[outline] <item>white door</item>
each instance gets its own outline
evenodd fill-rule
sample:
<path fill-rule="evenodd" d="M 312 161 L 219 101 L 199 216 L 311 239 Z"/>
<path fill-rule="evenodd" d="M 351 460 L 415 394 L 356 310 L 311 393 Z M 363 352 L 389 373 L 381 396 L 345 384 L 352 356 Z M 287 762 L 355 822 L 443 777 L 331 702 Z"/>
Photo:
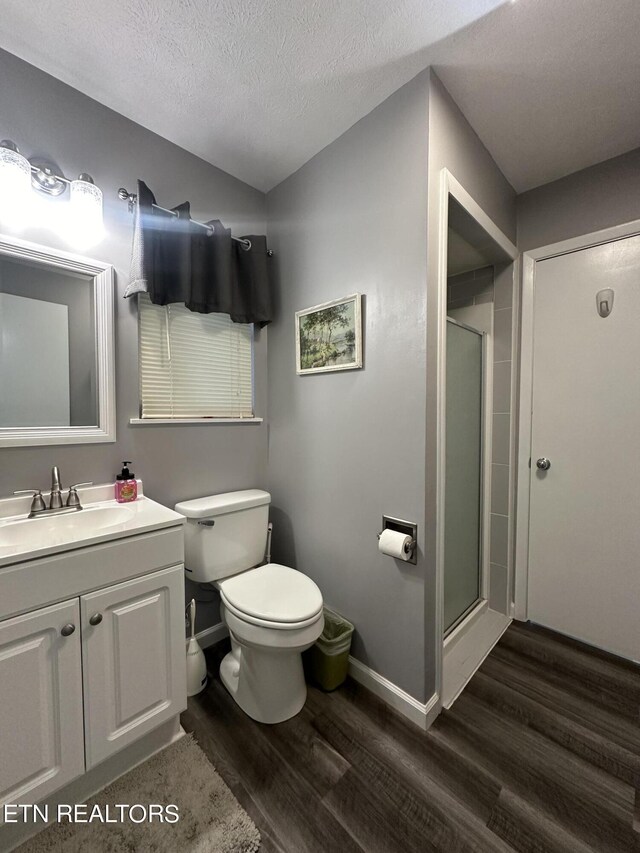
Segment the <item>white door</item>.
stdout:
<path fill-rule="evenodd" d="M 529 619 L 627 658 L 640 662 L 640 339 L 640 235 L 538 262 L 535 269 L 531 470 L 528 611 Z M 613 289 L 612 312 L 605 319 L 598 314 L 596 295 L 605 288 Z M 548 458 L 549 470 L 539 470 L 536 460 Z"/>
<path fill-rule="evenodd" d="M 84 753 L 79 606 L 75 599 L 0 622 L 0 804 L 30 804 L 38 801 L 85 772 Z"/>
<path fill-rule="evenodd" d="M 184 585 L 183 567 L 181 565 L 82 596 L 81 607 L 85 716 L 86 759 L 88 770 L 186 708 Z"/>

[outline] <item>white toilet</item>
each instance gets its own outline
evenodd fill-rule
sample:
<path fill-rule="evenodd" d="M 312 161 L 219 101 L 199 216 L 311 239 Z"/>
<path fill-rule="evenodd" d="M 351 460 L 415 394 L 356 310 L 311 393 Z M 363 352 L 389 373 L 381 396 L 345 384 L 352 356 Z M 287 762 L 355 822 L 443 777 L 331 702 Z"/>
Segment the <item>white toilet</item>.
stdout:
<path fill-rule="evenodd" d="M 267 540 L 270 493 L 259 490 L 246 490 L 215 495 L 178 503 L 174 509 L 187 518 L 185 529 L 185 573 L 194 582 L 215 584 L 221 594 L 221 617 L 229 629 L 232 651 L 225 656 L 220 667 L 221 679 L 239 706 L 252 718 L 263 723 L 281 722 L 297 714 L 306 702 L 306 692 L 301 653 L 316 641 L 324 627 L 323 602 L 320 590 L 312 580 L 296 570 L 274 563 L 259 565 L 264 559 Z"/>

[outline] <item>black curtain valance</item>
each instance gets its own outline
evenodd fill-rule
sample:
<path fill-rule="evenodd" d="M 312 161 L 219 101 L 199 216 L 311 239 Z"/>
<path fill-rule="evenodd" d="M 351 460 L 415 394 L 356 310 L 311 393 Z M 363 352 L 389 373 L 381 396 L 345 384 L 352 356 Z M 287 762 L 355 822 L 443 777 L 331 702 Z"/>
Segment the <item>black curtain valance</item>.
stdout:
<path fill-rule="evenodd" d="M 232 239 L 231 230 L 224 227 L 218 219 L 205 223 L 213 229 L 212 235 L 191 220 L 189 202 L 184 203 L 172 209 L 175 215 L 157 209 L 155 196 L 143 181 L 138 181 L 130 281 L 124 296 L 146 291 L 154 304 L 184 303 L 189 310 L 200 313 L 227 313 L 235 323 L 254 323 L 262 327 L 272 321 L 272 310 L 266 239 L 265 235 L 243 235 L 242 239 L 250 241 L 251 246 L 248 250 L 243 243 Z"/>

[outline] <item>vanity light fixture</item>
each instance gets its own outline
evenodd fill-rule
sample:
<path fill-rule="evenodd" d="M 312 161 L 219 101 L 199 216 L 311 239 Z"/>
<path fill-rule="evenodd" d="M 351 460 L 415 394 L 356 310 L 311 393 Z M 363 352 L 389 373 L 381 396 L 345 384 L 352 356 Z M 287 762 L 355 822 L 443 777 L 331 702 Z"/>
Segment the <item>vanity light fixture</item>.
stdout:
<path fill-rule="evenodd" d="M 86 173 L 81 173 L 77 179 L 70 182 L 70 214 L 68 226 L 70 230 L 69 239 L 74 239 L 76 243 L 82 247 L 89 247 L 99 241 L 103 236 L 103 193 L 95 184 L 91 176 Z"/>
<path fill-rule="evenodd" d="M 33 188 L 49 196 L 56 197 L 60 196 L 65 191 L 68 181 L 61 177 L 57 176 L 51 167 L 47 165 L 39 163 L 34 163 L 31 167 L 31 184 Z"/>
<path fill-rule="evenodd" d="M 29 198 L 31 171 L 31 166 L 29 162 L 19 151 L 16 145 L 8 140 L 1 140 L 0 145 L 0 219 L 5 221 L 11 219 L 18 227 L 22 227 L 25 222 Z"/>
<path fill-rule="evenodd" d="M 10 140 L 1 140 L 0 145 L 0 219 L 18 228 L 26 224 L 31 200 L 31 190 L 53 199 L 63 196 L 69 187 L 69 197 L 61 201 L 65 208 L 56 210 L 54 216 L 47 216 L 43 224 L 49 225 L 59 232 L 67 241 L 79 247 L 87 248 L 97 242 L 104 236 L 103 219 L 103 193 L 95 184 L 92 177 L 86 173 L 81 173 L 76 180 L 69 180 L 45 163 L 31 162 L 19 152 L 15 143 Z"/>

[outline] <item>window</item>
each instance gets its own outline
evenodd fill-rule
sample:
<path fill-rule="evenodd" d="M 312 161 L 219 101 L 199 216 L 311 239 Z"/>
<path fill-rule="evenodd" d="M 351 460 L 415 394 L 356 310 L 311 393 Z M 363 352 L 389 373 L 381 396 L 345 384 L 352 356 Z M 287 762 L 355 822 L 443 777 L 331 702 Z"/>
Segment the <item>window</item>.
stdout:
<path fill-rule="evenodd" d="M 199 314 L 187 310 L 183 304 L 153 305 L 147 293 L 138 296 L 139 324 L 139 353 L 142 419 L 191 418 L 253 418 L 253 325 L 234 323 L 226 314 Z"/>

